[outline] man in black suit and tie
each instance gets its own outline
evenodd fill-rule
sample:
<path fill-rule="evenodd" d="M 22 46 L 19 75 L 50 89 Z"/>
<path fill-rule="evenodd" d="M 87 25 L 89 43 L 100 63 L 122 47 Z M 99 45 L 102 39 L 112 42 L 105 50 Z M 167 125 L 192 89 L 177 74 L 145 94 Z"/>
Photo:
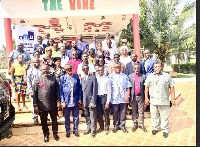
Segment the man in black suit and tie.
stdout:
<path fill-rule="evenodd" d="M 144 85 L 146 77 L 145 75 L 140 73 L 140 65 L 137 63 L 135 63 L 133 69 L 135 72 L 131 74 L 128 76 L 130 81 L 132 85 L 130 97 L 130 101 L 132 106 L 132 117 L 134 125 L 132 129 L 132 132 L 135 132 L 138 127 L 137 114 L 138 112 L 139 116 L 139 128 L 143 130 L 145 132 L 147 132 L 146 128 L 144 126 L 144 98 L 145 98 L 144 94 L 144 90 L 145 86 Z"/>
<path fill-rule="evenodd" d="M 140 72 L 141 74 L 145 74 L 144 68 L 142 64 L 138 61 L 137 60 L 137 54 L 136 53 L 132 53 L 131 55 L 131 59 L 132 61 L 126 64 L 126 75 L 130 75 L 130 74 L 134 73 L 133 65 L 136 63 L 138 63 L 140 66 Z"/>
<path fill-rule="evenodd" d="M 84 135 L 89 134 L 91 131 L 91 137 L 94 138 L 96 134 L 97 122 L 97 109 L 96 105 L 98 89 L 97 80 L 95 76 L 90 74 L 89 73 L 89 66 L 87 65 L 83 65 L 82 68 L 83 73 L 84 71 L 84 76 L 81 80 L 82 89 L 83 93 L 83 102 L 85 117 L 86 118 L 87 130 L 82 134 Z"/>

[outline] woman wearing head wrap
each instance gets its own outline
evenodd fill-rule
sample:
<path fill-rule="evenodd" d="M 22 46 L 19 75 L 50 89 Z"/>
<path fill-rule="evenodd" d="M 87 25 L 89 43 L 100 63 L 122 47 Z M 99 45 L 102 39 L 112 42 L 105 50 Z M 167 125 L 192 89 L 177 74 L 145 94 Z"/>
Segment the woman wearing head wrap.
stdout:
<path fill-rule="evenodd" d="M 127 55 L 127 53 L 128 47 L 126 46 L 122 46 L 120 49 L 121 54 L 119 62 L 120 62 L 126 66 L 126 64 L 132 61 L 130 57 L 130 56 Z"/>

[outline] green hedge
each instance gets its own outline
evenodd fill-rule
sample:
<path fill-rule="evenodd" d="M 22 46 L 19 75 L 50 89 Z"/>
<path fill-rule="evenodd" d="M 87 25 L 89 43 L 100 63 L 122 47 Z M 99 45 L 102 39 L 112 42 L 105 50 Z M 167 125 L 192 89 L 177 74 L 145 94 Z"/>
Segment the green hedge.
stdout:
<path fill-rule="evenodd" d="M 172 64 L 170 65 L 174 72 L 175 71 L 179 73 L 185 73 L 189 74 L 191 72 L 196 73 L 196 63 L 189 63 L 185 64 Z"/>

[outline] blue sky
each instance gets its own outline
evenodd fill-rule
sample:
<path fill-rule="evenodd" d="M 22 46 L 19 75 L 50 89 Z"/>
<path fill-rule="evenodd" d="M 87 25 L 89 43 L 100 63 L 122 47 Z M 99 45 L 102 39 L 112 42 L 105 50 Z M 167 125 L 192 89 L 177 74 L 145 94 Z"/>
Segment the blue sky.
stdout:
<path fill-rule="evenodd" d="M 1 44 L 5 45 L 6 44 L 5 39 L 4 22 L 4 21 L 2 17 L 1 8 L 2 10 L 1 3 L 0 4 L 0 47 L 3 45 Z M 190 1 L 190 0 L 180 0 L 183 2 L 179 4 L 181 5 L 179 6 L 180 10 L 181 10 L 186 2 Z M 195 22 L 196 22 L 196 18 L 192 18 L 194 19 L 187 24 L 188 25 L 189 25 Z M 191 1 L 195 1 L 196 0 L 192 0 Z"/>

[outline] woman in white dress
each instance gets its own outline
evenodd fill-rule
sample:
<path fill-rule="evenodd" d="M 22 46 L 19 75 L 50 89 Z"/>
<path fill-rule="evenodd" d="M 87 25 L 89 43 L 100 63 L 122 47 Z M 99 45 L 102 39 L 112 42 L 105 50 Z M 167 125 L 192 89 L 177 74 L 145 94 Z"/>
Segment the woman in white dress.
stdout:
<path fill-rule="evenodd" d="M 130 56 L 127 55 L 127 53 L 128 47 L 126 46 L 122 46 L 120 49 L 121 54 L 119 62 L 120 62 L 126 66 L 126 64 L 132 61 L 130 57 Z"/>

